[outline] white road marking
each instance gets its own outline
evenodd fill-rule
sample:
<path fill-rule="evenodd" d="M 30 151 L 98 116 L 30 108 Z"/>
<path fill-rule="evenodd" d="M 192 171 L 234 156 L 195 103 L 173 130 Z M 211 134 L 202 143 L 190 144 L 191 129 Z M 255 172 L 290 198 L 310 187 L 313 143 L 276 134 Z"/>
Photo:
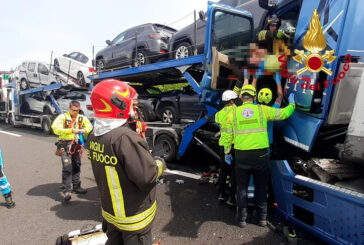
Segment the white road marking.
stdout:
<path fill-rule="evenodd" d="M 6 134 L 18 137 L 21 137 L 22 135 L 12 133 L 0 130 L 0 133 Z"/>
<path fill-rule="evenodd" d="M 168 169 L 164 171 L 164 172 L 173 174 L 182 176 L 198 180 L 199 179 L 202 177 L 200 175 L 192 174 L 190 173 L 177 170 L 170 170 Z"/>

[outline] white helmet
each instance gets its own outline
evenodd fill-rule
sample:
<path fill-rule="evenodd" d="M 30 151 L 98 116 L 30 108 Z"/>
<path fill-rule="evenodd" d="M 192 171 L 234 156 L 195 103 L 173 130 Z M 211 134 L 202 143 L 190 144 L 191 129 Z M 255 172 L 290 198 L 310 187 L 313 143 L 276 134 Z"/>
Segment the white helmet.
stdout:
<path fill-rule="evenodd" d="M 226 101 L 225 102 L 236 99 L 238 98 L 237 94 L 234 91 L 230 90 L 226 90 L 222 95 L 222 101 Z"/>

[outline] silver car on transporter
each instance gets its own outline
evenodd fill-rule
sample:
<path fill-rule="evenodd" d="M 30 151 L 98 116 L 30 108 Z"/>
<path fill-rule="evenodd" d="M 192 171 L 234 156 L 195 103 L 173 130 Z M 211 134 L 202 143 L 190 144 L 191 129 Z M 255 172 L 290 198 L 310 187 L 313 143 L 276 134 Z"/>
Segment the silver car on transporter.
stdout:
<path fill-rule="evenodd" d="M 90 121 L 93 121 L 94 117 L 94 113 L 90 98 L 92 92 L 88 91 L 72 91 L 56 100 L 58 101 L 57 102 L 62 112 L 62 113 L 70 111 L 69 110 L 69 106 L 70 102 L 74 100 L 79 102 L 80 104 L 80 114 L 82 114 L 86 116 Z"/>

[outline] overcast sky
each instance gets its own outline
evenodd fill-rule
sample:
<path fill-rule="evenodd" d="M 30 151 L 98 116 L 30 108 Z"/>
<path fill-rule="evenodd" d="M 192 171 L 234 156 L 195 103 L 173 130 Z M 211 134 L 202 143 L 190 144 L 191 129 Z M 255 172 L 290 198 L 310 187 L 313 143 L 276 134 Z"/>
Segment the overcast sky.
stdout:
<path fill-rule="evenodd" d="M 131 27 L 145 23 L 157 23 L 166 24 L 178 29 L 193 22 L 193 10 L 207 10 L 207 0 L 90 0 L 0 0 L 0 31 L 1 35 L 0 56 L 0 70 L 9 70 L 16 67 L 24 60 L 37 60 L 49 62 L 53 50 L 53 57 L 74 51 L 80 51 L 91 55 L 93 44 L 99 49 L 106 45 L 105 40 L 112 39 L 118 34 Z"/>

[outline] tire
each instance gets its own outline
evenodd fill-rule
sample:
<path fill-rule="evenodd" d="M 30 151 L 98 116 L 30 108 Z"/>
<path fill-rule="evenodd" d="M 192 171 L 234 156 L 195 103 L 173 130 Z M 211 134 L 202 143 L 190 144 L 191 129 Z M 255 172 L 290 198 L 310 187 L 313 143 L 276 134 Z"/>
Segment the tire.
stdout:
<path fill-rule="evenodd" d="M 133 58 L 133 62 L 132 60 L 133 67 L 137 67 L 148 64 L 150 63 L 145 51 L 139 50 L 137 50 L 136 56 L 134 53 Z"/>
<path fill-rule="evenodd" d="M 60 70 L 59 62 L 56 58 L 54 61 L 54 67 L 55 71 L 59 72 Z"/>
<path fill-rule="evenodd" d="M 103 71 L 105 67 L 105 62 L 103 58 L 100 58 L 96 60 L 96 68 L 97 72 Z"/>
<path fill-rule="evenodd" d="M 188 57 L 193 55 L 193 52 L 191 44 L 187 42 L 181 42 L 175 47 L 173 55 L 174 59 L 176 59 Z"/>
<path fill-rule="evenodd" d="M 174 160 L 176 156 L 177 148 L 177 147 L 174 141 L 170 136 L 163 134 L 157 137 L 155 145 L 162 145 L 163 153 L 163 154 L 162 158 L 166 161 L 170 162 Z"/>
<path fill-rule="evenodd" d="M 81 86 L 85 86 L 85 78 L 82 72 L 80 70 L 77 74 L 77 81 L 76 83 Z"/>
<path fill-rule="evenodd" d="M 7 118 L 9 120 L 7 121 L 8 123 L 9 124 L 14 127 L 15 127 L 15 123 L 13 117 L 12 113 L 11 115 L 10 113 Z"/>
<path fill-rule="evenodd" d="M 149 114 L 145 108 L 140 106 L 139 107 L 139 108 L 141 112 L 142 115 L 141 115 L 144 121 L 146 122 L 150 122 L 150 118 Z"/>
<path fill-rule="evenodd" d="M 30 86 L 29 81 L 24 78 L 20 81 L 20 89 L 22 90 L 26 90 L 30 88 Z"/>
<path fill-rule="evenodd" d="M 166 106 L 160 110 L 160 117 L 163 123 L 170 123 L 170 124 L 174 123 L 178 123 L 178 116 L 175 108 L 171 106 Z"/>
<path fill-rule="evenodd" d="M 44 116 L 46 117 L 43 117 L 42 124 L 42 128 L 43 132 L 47 135 L 50 135 L 52 133 L 51 124 L 51 120 L 48 116 Z"/>

